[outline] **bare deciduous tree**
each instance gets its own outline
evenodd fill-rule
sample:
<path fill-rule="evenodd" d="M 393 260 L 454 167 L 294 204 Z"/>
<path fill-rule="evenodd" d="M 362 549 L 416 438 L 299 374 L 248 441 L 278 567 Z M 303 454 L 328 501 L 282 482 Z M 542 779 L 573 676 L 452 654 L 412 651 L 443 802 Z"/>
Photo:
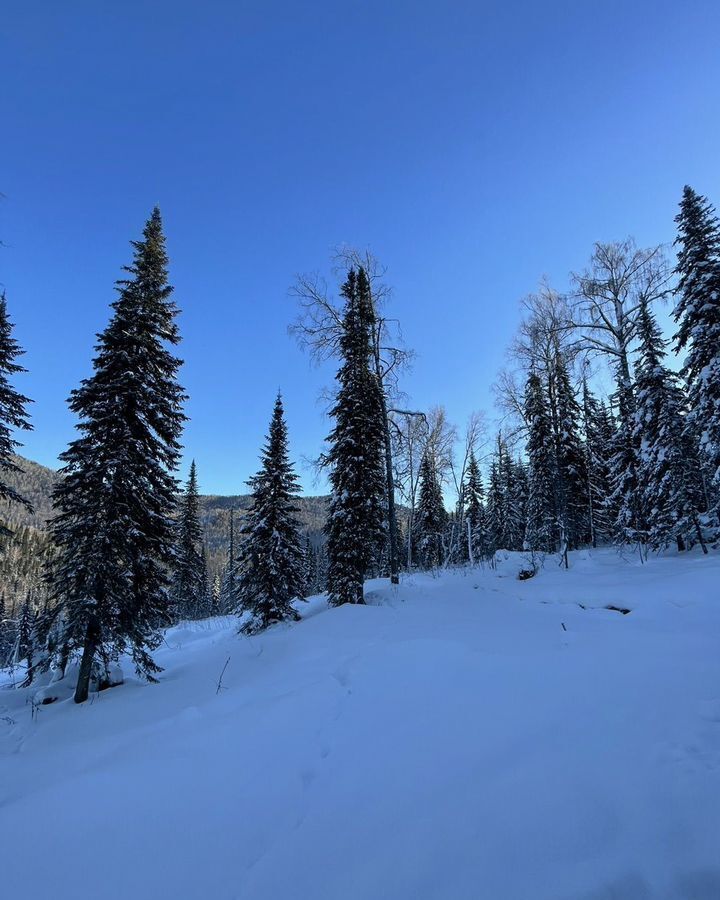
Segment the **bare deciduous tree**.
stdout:
<path fill-rule="evenodd" d="M 576 291 L 573 324 L 581 337 L 581 346 L 586 352 L 602 354 L 613 363 L 619 391 L 620 413 L 624 416 L 628 411 L 625 407 L 632 395 L 632 384 L 629 359 L 631 347 L 637 333 L 638 315 L 643 304 L 650 305 L 667 297 L 671 290 L 671 272 L 662 246 L 638 248 L 632 238 L 620 242 L 596 244 L 588 267 L 581 273 L 574 273 L 573 278 Z"/>
<path fill-rule="evenodd" d="M 390 410 L 391 433 L 393 442 L 394 481 L 398 491 L 408 510 L 406 549 L 406 563 L 408 569 L 412 567 L 413 539 L 413 531 L 419 483 L 419 472 L 429 430 L 428 420 L 425 413 L 399 409 Z"/>

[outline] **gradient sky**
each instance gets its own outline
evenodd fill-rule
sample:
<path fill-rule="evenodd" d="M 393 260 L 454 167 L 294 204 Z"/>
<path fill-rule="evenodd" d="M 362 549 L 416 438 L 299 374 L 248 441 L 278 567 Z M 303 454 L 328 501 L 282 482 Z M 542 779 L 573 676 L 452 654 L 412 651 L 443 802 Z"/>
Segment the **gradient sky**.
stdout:
<path fill-rule="evenodd" d="M 720 3 L 708 2 L 507 2 L 342 2 L 249 2 L 225 0 L 70 0 L 4 0 L 1 25 L 0 164 L 0 277 L 30 373 L 19 384 L 33 399 L 34 432 L 25 439 L 25 455 L 51 466 L 74 432 L 65 397 L 90 370 L 94 334 L 106 324 L 114 283 L 154 203 L 163 211 L 182 333 L 183 381 L 190 395 L 185 453 L 196 458 L 203 492 L 237 493 L 254 470 L 278 386 L 284 391 L 294 458 L 316 456 L 329 427 L 317 394 L 332 378 L 333 366 L 315 369 L 286 333 L 296 309 L 287 291 L 298 271 L 329 271 L 332 248 L 341 243 L 370 248 L 386 265 L 394 293 L 392 308 L 418 358 L 404 385 L 418 408 L 442 402 L 460 425 L 472 409 L 492 409 L 491 385 L 519 318 L 518 302 L 546 274 L 558 288 L 587 260 L 594 241 L 634 235 L 641 245 L 672 240 L 677 202 L 686 181 L 720 205 Z M 304 484 L 315 493 L 310 472 L 301 467 Z"/>

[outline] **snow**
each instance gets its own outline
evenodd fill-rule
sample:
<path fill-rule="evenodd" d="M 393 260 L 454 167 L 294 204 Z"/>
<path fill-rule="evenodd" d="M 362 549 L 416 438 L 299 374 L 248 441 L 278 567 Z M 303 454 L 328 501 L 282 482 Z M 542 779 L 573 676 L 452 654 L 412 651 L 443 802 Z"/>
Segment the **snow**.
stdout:
<path fill-rule="evenodd" d="M 367 584 L 370 606 L 328 609 L 321 597 L 299 607 L 304 620 L 250 638 L 237 636 L 235 619 L 217 619 L 170 630 L 156 658 L 166 668 L 157 686 L 130 677 L 80 707 L 65 699 L 32 711 L 26 689 L 0 689 L 0 881 L 3 897 L 111 900 L 246 900 L 309 898 L 313 900 L 646 900 L 716 900 L 720 895 L 720 555 L 670 555 L 642 563 L 604 550 L 571 554 L 571 571 L 560 570 L 552 558 L 532 580 L 519 582 L 522 554 L 504 554 L 497 571 L 479 569 L 406 577 L 398 589 L 380 581 Z"/>

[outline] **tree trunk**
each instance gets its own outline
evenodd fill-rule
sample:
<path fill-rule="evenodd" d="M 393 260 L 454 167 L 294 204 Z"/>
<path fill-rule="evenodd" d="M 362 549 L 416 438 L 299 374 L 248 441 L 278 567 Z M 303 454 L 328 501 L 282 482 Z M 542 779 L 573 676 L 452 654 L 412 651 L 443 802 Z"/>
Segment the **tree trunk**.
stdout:
<path fill-rule="evenodd" d="M 591 470 L 590 454 L 586 454 L 587 481 L 588 497 L 588 518 L 590 533 L 590 543 L 594 550 L 597 546 L 597 540 L 596 535 L 593 496 Z"/>
<path fill-rule="evenodd" d="M 99 637 L 99 623 L 97 617 L 92 613 L 88 620 L 84 646 L 74 698 L 74 703 L 80 703 L 85 702 L 88 698 L 91 673 Z"/>
<path fill-rule="evenodd" d="M 702 549 L 704 555 L 708 555 L 708 550 L 704 539 L 702 533 L 702 531 L 697 515 L 693 515 L 693 521 L 695 528 L 697 537 Z"/>
<path fill-rule="evenodd" d="M 395 493 L 392 454 L 392 448 L 384 381 L 382 375 L 382 364 L 380 356 L 379 337 L 376 327 L 373 344 L 374 362 L 380 390 L 383 434 L 384 434 L 386 479 L 387 505 L 389 544 L 389 557 L 390 579 L 392 584 L 399 584 L 399 554 L 395 500 Z"/>
<path fill-rule="evenodd" d="M 390 432 L 387 417 L 386 403 L 383 396 L 382 404 L 384 421 L 386 475 L 388 499 L 389 549 L 390 579 L 392 584 L 399 585 L 399 558 L 398 535 L 394 492 L 395 494 Z"/>
<path fill-rule="evenodd" d="M 411 505 L 408 522 L 407 549 L 407 568 L 409 573 L 412 569 L 413 550 L 412 535 L 412 531 L 414 523 L 414 509 Z"/>

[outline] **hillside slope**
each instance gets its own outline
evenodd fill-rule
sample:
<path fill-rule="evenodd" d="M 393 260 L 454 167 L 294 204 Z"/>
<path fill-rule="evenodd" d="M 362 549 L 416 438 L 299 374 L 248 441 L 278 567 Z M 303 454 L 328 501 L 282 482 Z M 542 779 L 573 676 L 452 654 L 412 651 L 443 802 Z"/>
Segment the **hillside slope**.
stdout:
<path fill-rule="evenodd" d="M 17 455 L 16 462 L 21 468 L 21 472 L 5 474 L 4 479 L 32 503 L 33 513 L 18 505 L 1 504 L 0 518 L 16 529 L 25 526 L 43 531 L 52 513 L 51 495 L 59 476 L 56 471 Z M 235 510 L 238 523 L 249 506 L 251 498 L 247 494 L 222 496 L 214 495 L 202 495 L 200 499 L 203 524 L 209 565 L 211 573 L 218 571 L 225 564 L 229 527 L 230 510 Z M 323 496 L 303 496 L 298 499 L 299 519 L 315 544 L 320 543 L 322 530 L 326 517 L 328 498 Z"/>
<path fill-rule="evenodd" d="M 132 679 L 79 708 L 65 699 L 31 713 L 25 690 L 0 690 L 0 835 L 3 892 L 10 896 L 119 900 L 167 897 L 176 900 L 275 900 L 279 898 L 387 900 L 643 900 L 647 898 L 713 900 L 720 896 L 720 593 L 720 556 L 659 559 L 644 567 L 607 551 L 574 554 L 569 573 L 552 566 L 529 582 L 516 581 L 519 558 L 507 557 L 497 570 L 408 577 L 398 589 L 371 583 L 371 606 L 328 610 L 320 597 L 303 606 L 304 621 L 251 638 L 238 638 L 233 620 L 215 620 L 169 631 L 157 659 L 166 667 L 160 684 L 151 687 Z"/>

